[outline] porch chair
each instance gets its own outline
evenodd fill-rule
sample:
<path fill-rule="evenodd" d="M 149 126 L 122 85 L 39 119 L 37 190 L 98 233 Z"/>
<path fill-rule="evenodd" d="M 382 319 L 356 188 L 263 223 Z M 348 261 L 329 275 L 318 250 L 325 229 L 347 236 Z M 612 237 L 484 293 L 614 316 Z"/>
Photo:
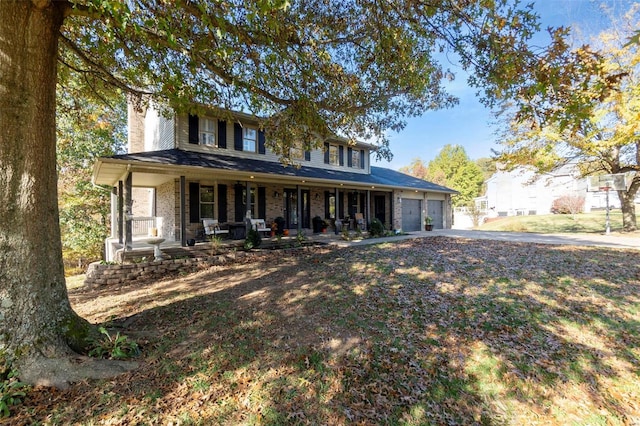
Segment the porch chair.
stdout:
<path fill-rule="evenodd" d="M 363 213 L 356 213 L 355 216 L 355 221 L 356 227 L 362 231 L 364 231 L 366 228 L 365 222 L 364 220 Z"/>
<path fill-rule="evenodd" d="M 213 235 L 214 237 L 223 234 L 228 234 L 230 230 L 226 229 L 220 229 L 220 227 L 217 219 L 202 219 L 203 224 L 204 228 L 205 236 L 209 236 Z"/>
<path fill-rule="evenodd" d="M 264 219 L 250 219 L 252 228 L 259 232 L 264 232 L 270 234 L 271 230 L 272 229 L 267 227 Z"/>

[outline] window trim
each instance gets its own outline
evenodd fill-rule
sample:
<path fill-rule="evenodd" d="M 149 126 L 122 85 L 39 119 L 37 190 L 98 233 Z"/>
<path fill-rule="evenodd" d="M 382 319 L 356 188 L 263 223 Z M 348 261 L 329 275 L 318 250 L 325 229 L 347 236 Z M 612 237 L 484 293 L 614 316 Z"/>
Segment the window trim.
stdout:
<path fill-rule="evenodd" d="M 340 166 L 340 154 L 339 145 L 329 144 L 329 160 L 328 164 L 335 166 Z"/>
<path fill-rule="evenodd" d="M 208 218 L 215 219 L 215 212 L 216 190 L 215 185 L 199 185 L 199 193 L 198 197 L 199 201 L 199 208 L 200 218 Z M 210 189 L 212 194 L 212 201 L 203 201 L 202 196 L 205 189 Z M 203 214 L 203 205 L 210 206 L 212 215 L 210 216 Z"/>
<path fill-rule="evenodd" d="M 355 168 L 360 169 L 361 167 L 361 151 L 356 149 L 352 149 L 351 152 L 351 168 Z"/>
<path fill-rule="evenodd" d="M 258 129 L 255 127 L 250 126 L 246 126 L 242 128 L 242 151 L 247 152 L 258 153 L 258 146 L 259 140 Z M 250 131 L 254 131 L 255 138 L 251 139 L 247 138 L 246 132 Z M 253 150 L 247 148 L 247 141 L 253 142 Z"/>
<path fill-rule="evenodd" d="M 300 142 L 294 142 L 290 148 L 289 151 L 289 155 L 290 159 L 295 160 L 305 161 L 306 159 L 306 152 L 302 143 Z"/>
<path fill-rule="evenodd" d="M 218 140 L 217 129 L 218 125 L 217 120 L 204 117 L 200 117 L 199 122 L 198 143 L 203 146 L 218 147 Z M 214 143 L 206 143 L 203 139 L 203 135 L 211 135 Z M 210 124 L 210 129 L 206 129 L 208 124 Z"/>

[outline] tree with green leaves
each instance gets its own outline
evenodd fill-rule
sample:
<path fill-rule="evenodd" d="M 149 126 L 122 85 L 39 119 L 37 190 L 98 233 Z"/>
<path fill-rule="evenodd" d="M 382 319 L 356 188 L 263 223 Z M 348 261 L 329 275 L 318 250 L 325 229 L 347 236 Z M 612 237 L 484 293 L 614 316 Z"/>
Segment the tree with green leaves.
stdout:
<path fill-rule="evenodd" d="M 64 262 L 67 269 L 82 268 L 89 262 L 98 260 L 103 256 L 104 240 L 108 234 L 110 206 L 110 189 L 92 185 L 91 181 L 92 171 L 91 166 L 98 157 L 113 155 L 124 150 L 126 142 L 126 102 L 120 91 L 105 92 L 100 100 L 78 93 L 78 81 L 68 80 L 65 87 L 58 86 L 57 107 L 57 152 L 60 223 Z"/>
<path fill-rule="evenodd" d="M 330 0 L 314 4 L 285 0 L 177 0 L 169 2 L 145 0 L 0 0 L 0 120 L 3 130 L 0 134 L 0 345 L 6 361 L 19 369 L 22 381 L 62 386 L 70 380 L 118 372 L 117 364 L 101 370 L 102 362 L 76 361 L 96 327 L 78 316 L 70 306 L 64 278 L 57 192 L 56 147 L 56 84 L 63 86 L 71 74 L 84 82 L 84 92 L 100 97 L 107 86 L 117 87 L 141 103 L 151 99 L 178 112 L 197 113 L 201 105 L 244 111 L 264 118 L 262 124 L 276 153 L 287 153 L 294 142 L 321 148 L 323 138 L 333 134 L 378 141 L 380 157 L 390 157 L 385 132 L 403 129 L 406 117 L 455 104 L 455 99 L 443 89 L 442 81 L 452 75 L 438 60 L 442 51 L 456 54 L 489 105 L 499 98 L 530 96 L 542 91 L 563 95 L 564 82 L 590 76 L 598 59 L 585 54 L 585 61 L 566 48 L 564 29 L 552 30 L 549 46 L 541 51 L 530 48 L 530 39 L 540 27 L 532 7 L 505 0 L 487 0 L 468 2 L 393 0 L 381 2 Z"/>
<path fill-rule="evenodd" d="M 465 150 L 462 146 L 448 144 L 443 147 L 434 159 L 430 161 L 426 167 L 420 159 L 414 159 L 409 167 L 400 168 L 400 171 L 425 180 L 454 189 L 459 192 L 452 197 L 453 205 L 457 207 L 472 205 L 474 198 L 480 195 L 480 191 L 484 180 L 484 175 L 478 164 L 469 158 Z"/>
<path fill-rule="evenodd" d="M 603 75 L 610 75 L 615 89 L 598 98 L 593 95 L 601 89 L 597 83 L 590 82 L 574 87 L 574 97 L 582 97 L 586 105 L 584 109 L 563 111 L 565 121 L 549 121 L 532 117 L 524 122 L 511 118 L 500 142 L 502 146 L 498 161 L 508 167 L 528 166 L 540 173 L 548 172 L 570 161 L 577 162 L 581 176 L 608 174 L 627 174 L 627 190 L 616 192 L 620 200 L 623 217 L 623 229 L 634 232 L 637 228 L 634 199 L 640 188 L 640 106 L 640 46 L 628 42 L 628 38 L 640 23 L 640 5 L 635 5 L 619 23 L 598 37 Z M 583 115 L 588 110 L 589 114 Z"/>

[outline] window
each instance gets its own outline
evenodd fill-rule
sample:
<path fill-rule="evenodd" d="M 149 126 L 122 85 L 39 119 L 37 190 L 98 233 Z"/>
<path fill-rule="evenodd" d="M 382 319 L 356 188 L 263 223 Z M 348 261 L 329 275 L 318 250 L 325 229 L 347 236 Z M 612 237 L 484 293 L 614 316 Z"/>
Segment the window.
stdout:
<path fill-rule="evenodd" d="M 199 143 L 202 145 L 217 146 L 216 141 L 216 136 L 215 132 L 216 124 L 215 120 L 204 118 L 199 119 Z"/>
<path fill-rule="evenodd" d="M 210 186 L 200 185 L 200 218 L 214 218 L 214 200 L 215 202 L 214 193 L 214 187 Z"/>
<path fill-rule="evenodd" d="M 329 148 L 329 164 L 334 165 L 340 165 L 339 156 L 339 150 L 338 146 L 334 145 L 330 145 Z"/>
<path fill-rule="evenodd" d="M 251 215 L 252 219 L 257 217 L 256 212 L 256 192 L 255 188 L 252 187 L 250 190 L 250 208 L 248 209 L 246 207 L 246 201 L 247 197 L 246 188 L 243 189 L 242 196 L 242 203 L 244 210 L 245 215 L 248 210 L 250 210 L 251 211 Z"/>
<path fill-rule="evenodd" d="M 352 168 L 361 168 L 361 162 L 360 164 L 361 158 L 361 154 L 359 150 L 354 149 L 353 151 L 352 149 L 352 155 L 351 164 Z"/>
<path fill-rule="evenodd" d="M 243 130 L 243 151 L 256 152 L 257 142 L 257 131 L 255 128 L 251 128 L 245 127 Z"/>
<path fill-rule="evenodd" d="M 325 212 L 325 217 L 330 217 L 328 218 L 335 219 L 336 217 L 336 198 L 334 194 L 333 194 L 329 196 L 328 203 L 328 211 Z"/>
<path fill-rule="evenodd" d="M 298 142 L 295 142 L 290 149 L 290 157 L 291 159 L 300 160 L 304 160 L 305 158 L 305 152 L 302 143 Z"/>

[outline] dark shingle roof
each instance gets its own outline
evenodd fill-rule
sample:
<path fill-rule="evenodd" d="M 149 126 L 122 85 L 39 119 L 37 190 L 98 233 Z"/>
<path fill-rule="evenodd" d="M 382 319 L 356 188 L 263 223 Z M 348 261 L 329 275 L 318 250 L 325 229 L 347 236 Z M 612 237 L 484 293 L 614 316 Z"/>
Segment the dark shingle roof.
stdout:
<path fill-rule="evenodd" d="M 327 170 L 303 165 L 299 168 L 289 166 L 285 166 L 280 163 L 235 157 L 226 155 L 202 153 L 177 149 L 117 155 L 108 158 L 118 160 L 140 162 L 152 164 L 164 164 L 176 166 L 189 166 L 252 173 L 262 173 L 282 176 L 315 179 L 334 180 L 340 182 L 351 182 L 372 185 L 381 185 L 427 191 L 433 191 L 449 193 L 456 193 L 455 190 L 410 176 L 390 169 L 371 166 L 371 174 L 354 173 L 346 171 Z"/>

